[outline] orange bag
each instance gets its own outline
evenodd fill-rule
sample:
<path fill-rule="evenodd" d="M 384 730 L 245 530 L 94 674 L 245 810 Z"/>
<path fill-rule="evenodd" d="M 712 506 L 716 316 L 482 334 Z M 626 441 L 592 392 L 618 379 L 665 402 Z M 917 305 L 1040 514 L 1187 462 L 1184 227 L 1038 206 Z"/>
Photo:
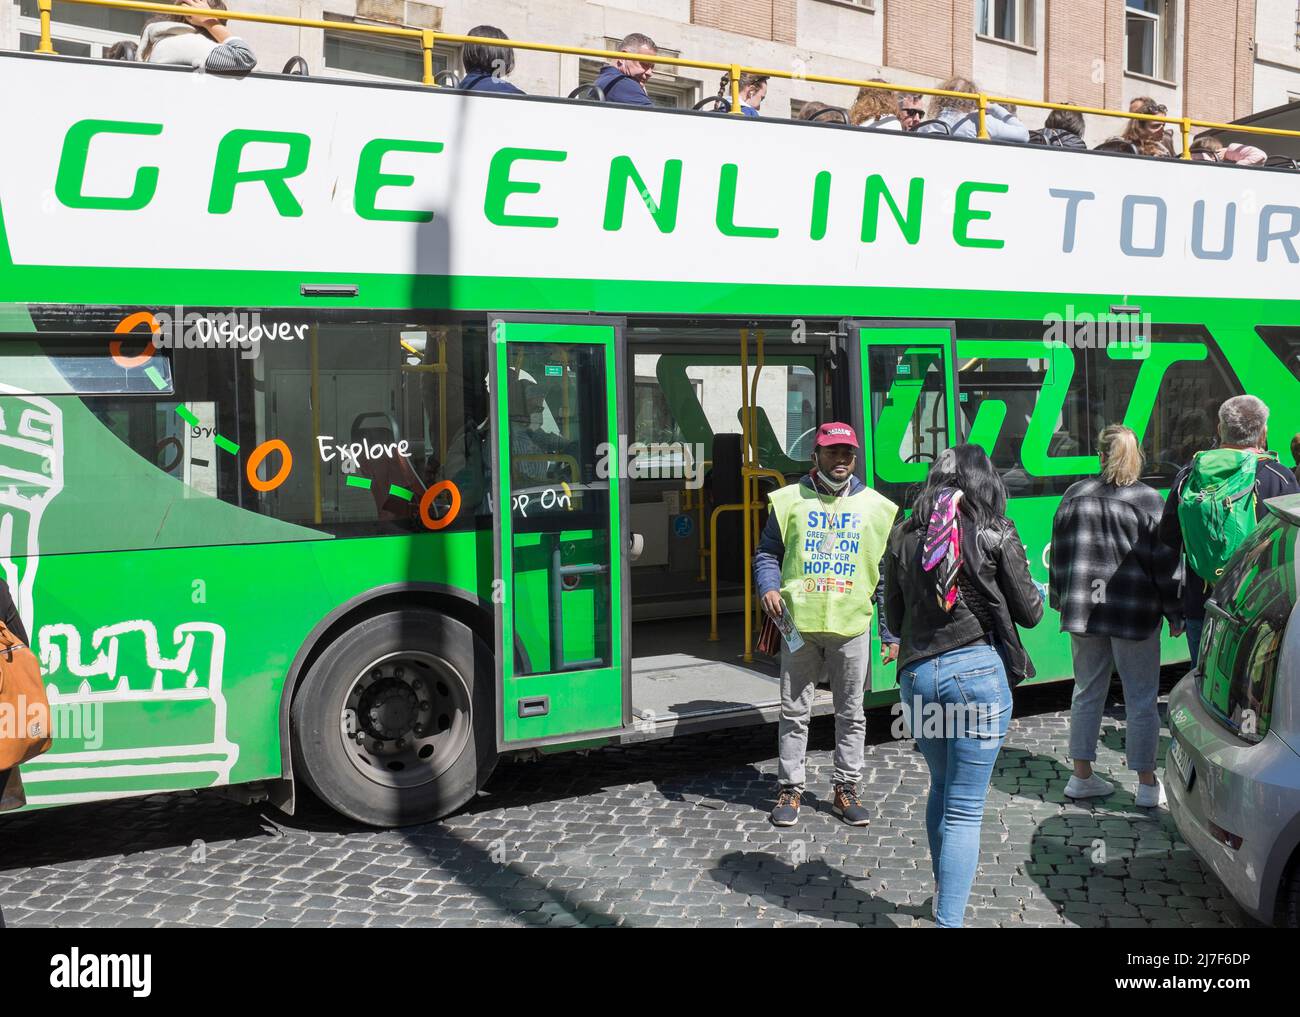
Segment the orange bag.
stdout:
<path fill-rule="evenodd" d="M 0 789 L 6 807 L 13 796 L 18 766 L 47 751 L 51 746 L 51 723 L 49 703 L 36 655 L 0 620 L 0 774 L 7 770 L 12 770 L 5 787 Z M 21 798 L 21 786 L 18 782 L 16 794 Z"/>

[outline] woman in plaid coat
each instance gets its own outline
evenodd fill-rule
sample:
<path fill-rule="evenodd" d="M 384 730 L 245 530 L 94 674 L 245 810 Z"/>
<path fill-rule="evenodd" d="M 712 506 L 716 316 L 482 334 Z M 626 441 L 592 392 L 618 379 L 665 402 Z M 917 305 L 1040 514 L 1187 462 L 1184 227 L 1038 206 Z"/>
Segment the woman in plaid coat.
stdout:
<path fill-rule="evenodd" d="M 1157 808 L 1165 798 L 1155 773 L 1160 722 L 1157 705 L 1160 665 L 1160 629 L 1163 618 L 1169 621 L 1171 636 L 1182 633 L 1183 620 L 1177 577 L 1178 555 L 1158 538 L 1164 499 L 1140 480 L 1144 459 L 1133 430 L 1113 424 L 1102 431 L 1099 440 L 1102 475 L 1078 482 L 1067 490 L 1054 517 L 1050 561 L 1049 604 L 1061 614 L 1061 630 L 1070 633 L 1075 679 L 1071 710 L 1070 752 L 1075 770 L 1064 792 L 1077 799 L 1109 795 L 1115 786 L 1092 772 L 1103 711 L 1112 673 L 1117 669 L 1122 681 L 1127 717 L 1125 747 L 1129 768 L 1138 772 L 1137 805 Z"/>

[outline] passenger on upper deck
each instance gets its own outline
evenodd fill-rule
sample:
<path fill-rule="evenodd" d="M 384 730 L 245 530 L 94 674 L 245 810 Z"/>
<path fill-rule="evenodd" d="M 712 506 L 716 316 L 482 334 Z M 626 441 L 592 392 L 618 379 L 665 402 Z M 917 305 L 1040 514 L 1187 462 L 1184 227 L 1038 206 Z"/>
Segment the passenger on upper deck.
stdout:
<path fill-rule="evenodd" d="M 645 85 L 653 75 L 653 61 L 638 60 L 630 57 L 617 59 L 602 68 L 593 83 L 603 91 L 606 102 L 646 106 L 654 105 L 646 92 Z M 631 55 L 642 54 L 652 56 L 657 54 L 657 46 L 647 35 L 632 32 L 620 42 L 620 51 Z"/>
<path fill-rule="evenodd" d="M 767 92 L 769 76 L 747 73 L 741 73 L 739 80 L 739 90 L 742 115 L 749 117 L 760 117 L 759 110 Z M 718 95 L 730 103 L 731 95 L 731 82 L 730 73 L 725 73 L 720 82 Z"/>
<path fill-rule="evenodd" d="M 1262 149 L 1253 146 L 1236 143 L 1225 146 L 1218 138 L 1202 134 L 1191 143 L 1192 160 L 1226 162 L 1249 166 L 1264 164 L 1268 157 Z"/>
<path fill-rule="evenodd" d="M 1120 153 L 1134 155 L 1140 154 L 1138 146 L 1122 137 L 1111 137 L 1094 147 L 1093 151 Z"/>
<path fill-rule="evenodd" d="M 903 127 L 899 114 L 898 99 L 895 93 L 888 90 L 862 86 L 849 112 L 849 121 L 851 125 L 874 130 L 902 131 Z M 885 79 L 875 78 L 871 82 L 886 83 Z"/>
<path fill-rule="evenodd" d="M 213 73 L 226 74 L 246 74 L 256 66 L 256 57 L 244 41 L 230 33 L 220 18 L 211 16 L 210 12 L 228 10 L 224 0 L 176 0 L 177 5 L 192 7 L 201 12 L 191 16 L 173 15 L 158 15 L 144 25 L 138 57 L 143 62 L 186 65 Z"/>
<path fill-rule="evenodd" d="M 928 112 L 930 121 L 942 121 L 951 137 L 978 138 L 978 105 L 976 100 L 939 95 L 932 98 Z M 1029 133 L 1026 127 L 1012 114 L 996 103 L 988 103 L 986 125 L 990 139 L 1023 143 L 1028 141 Z M 945 91 L 975 93 L 980 91 L 979 87 L 969 79 L 954 76 L 939 87 Z M 918 133 L 944 133 L 944 128 L 935 123 L 924 123 L 918 129 Z"/>
<path fill-rule="evenodd" d="M 115 43 L 104 51 L 104 59 L 137 62 L 138 44 L 135 40 L 122 40 Z"/>
<path fill-rule="evenodd" d="M 926 117 L 924 96 L 916 93 L 898 93 L 896 97 L 899 117 L 902 129 L 907 132 L 913 132 Z"/>
<path fill-rule="evenodd" d="M 1030 132 L 1030 143 L 1075 150 L 1086 150 L 1087 147 L 1083 139 L 1085 124 L 1082 114 L 1074 110 L 1052 110 L 1046 118 L 1044 128 Z"/>
<path fill-rule="evenodd" d="M 464 76 L 458 86 L 461 90 L 493 92 L 511 94 L 526 94 L 504 78 L 514 70 L 514 50 L 508 47 L 479 44 L 468 44 L 463 48 L 461 56 Z M 488 25 L 480 25 L 470 30 L 467 35 L 480 38 L 509 39 L 501 29 Z"/>
<path fill-rule="evenodd" d="M 1176 153 L 1171 134 L 1166 124 L 1160 121 L 1129 120 L 1122 135 L 1123 139 L 1132 143 L 1140 154 L 1155 157 L 1175 157 Z M 1167 107 L 1149 97 L 1137 97 L 1130 103 L 1130 112 L 1148 115 L 1167 115 Z"/>

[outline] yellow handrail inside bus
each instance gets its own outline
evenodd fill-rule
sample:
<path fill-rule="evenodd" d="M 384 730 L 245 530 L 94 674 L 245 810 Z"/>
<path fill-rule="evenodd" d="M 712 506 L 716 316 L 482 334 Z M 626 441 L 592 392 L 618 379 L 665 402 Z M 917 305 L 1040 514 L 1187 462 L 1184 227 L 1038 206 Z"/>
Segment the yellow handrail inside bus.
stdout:
<path fill-rule="evenodd" d="M 990 103 L 1009 103 L 1032 108 L 1052 110 L 1072 110 L 1083 114 L 1160 122 L 1178 126 L 1182 137 L 1181 159 L 1191 159 L 1191 129 L 1234 131 L 1253 135 L 1300 138 L 1300 131 L 1209 121 L 1196 118 L 1140 113 L 1041 100 L 1034 100 L 856 79 L 724 62 L 656 55 L 653 63 L 672 66 L 725 72 L 730 75 L 731 113 L 741 114 L 739 79 L 742 74 L 848 87 L 880 89 L 915 95 L 952 97 L 975 103 L 979 138 L 987 138 L 987 110 Z M 437 87 L 433 72 L 433 52 L 438 43 L 462 45 L 475 44 L 608 60 L 640 55 L 594 48 L 503 39 L 490 39 L 401 26 L 376 25 L 235 11 L 221 11 L 220 19 L 405 38 L 419 41 L 422 51 L 422 85 Z M 65 3 L 187 16 L 194 16 L 195 8 L 138 0 L 58 0 Z M 41 33 L 36 53 L 55 54 L 51 34 L 53 0 L 38 0 Z"/>
<path fill-rule="evenodd" d="M 742 660 L 747 663 L 752 661 L 753 595 L 751 565 L 755 540 L 754 535 L 753 503 L 750 492 L 751 487 L 746 471 L 753 465 L 752 444 L 754 440 L 753 408 L 751 404 L 749 389 L 749 328 L 744 328 L 740 330 L 741 344 L 741 391 L 742 457 L 741 472 L 742 488 L 741 503 L 744 514 L 743 523 L 743 546 L 742 561 L 744 596 L 744 636 Z M 761 331 L 757 331 L 760 361 L 757 368 L 761 369 Z M 716 585 L 714 595 L 716 612 Z"/>

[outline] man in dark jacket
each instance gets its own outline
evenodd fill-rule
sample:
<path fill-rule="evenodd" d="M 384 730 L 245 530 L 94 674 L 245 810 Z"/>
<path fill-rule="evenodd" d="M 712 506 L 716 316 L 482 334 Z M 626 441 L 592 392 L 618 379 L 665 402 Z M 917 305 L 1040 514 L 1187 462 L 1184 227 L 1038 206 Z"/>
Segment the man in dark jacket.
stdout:
<path fill-rule="evenodd" d="M 1044 128 L 1030 132 L 1030 143 L 1075 150 L 1086 150 L 1087 146 L 1083 139 L 1086 128 L 1083 115 L 1074 110 L 1054 110 L 1047 116 Z"/>
<path fill-rule="evenodd" d="M 1269 409 L 1263 401 L 1252 395 L 1241 395 L 1226 400 L 1219 409 L 1218 418 L 1219 447 L 1259 453 L 1261 457 L 1268 450 L 1267 429 Z M 1200 641 L 1204 624 L 1205 604 L 1212 592 L 1212 586 L 1188 568 L 1184 558 L 1182 601 L 1191 662 L 1194 667 L 1198 661 Z M 1257 522 L 1267 514 L 1266 501 L 1280 495 L 1300 493 L 1300 484 L 1290 470 L 1267 458 L 1259 458 L 1256 471 L 1255 510 Z M 1177 552 L 1182 553 L 1183 539 L 1177 511 L 1182 492 L 1193 470 L 1190 463 L 1178 473 L 1167 497 L 1160 525 L 1160 539 Z"/>
<path fill-rule="evenodd" d="M 643 106 L 654 106 L 644 87 L 653 75 L 653 61 L 638 59 L 638 55 L 653 56 L 657 54 L 657 46 L 648 36 L 638 33 L 631 33 L 620 42 L 620 51 L 630 55 L 625 58 L 620 58 L 603 67 L 593 83 L 603 91 L 606 102 Z"/>

